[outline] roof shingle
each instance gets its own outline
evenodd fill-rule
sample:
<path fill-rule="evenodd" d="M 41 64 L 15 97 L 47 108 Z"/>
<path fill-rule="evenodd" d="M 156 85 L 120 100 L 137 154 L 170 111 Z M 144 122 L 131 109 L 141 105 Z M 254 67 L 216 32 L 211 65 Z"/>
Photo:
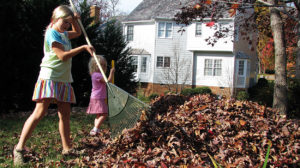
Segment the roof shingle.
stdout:
<path fill-rule="evenodd" d="M 172 19 L 176 13 L 180 11 L 181 8 L 189 2 L 191 2 L 191 0 L 143 0 L 123 21 L 134 21 L 149 20 L 159 18 L 165 18 Z"/>

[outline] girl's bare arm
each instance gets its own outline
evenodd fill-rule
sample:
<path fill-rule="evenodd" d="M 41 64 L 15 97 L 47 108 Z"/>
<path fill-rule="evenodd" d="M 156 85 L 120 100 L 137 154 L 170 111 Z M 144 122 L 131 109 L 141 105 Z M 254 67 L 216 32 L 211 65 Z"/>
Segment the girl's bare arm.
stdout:
<path fill-rule="evenodd" d="M 66 51 L 65 52 L 64 47 L 61 43 L 55 42 L 52 43 L 52 48 L 55 53 L 61 61 L 65 61 L 74 56 L 85 50 L 89 52 L 92 56 L 93 54 L 94 48 L 91 46 L 87 45 L 83 45 L 76 48 L 72 49 L 68 51 Z"/>
<path fill-rule="evenodd" d="M 68 31 L 68 38 L 71 39 L 72 39 L 76 38 L 81 35 L 82 32 L 78 22 L 78 21 L 76 20 L 80 18 L 79 14 L 75 13 L 71 23 L 72 29 L 71 31 Z"/>
<path fill-rule="evenodd" d="M 108 79 L 107 77 L 108 82 L 111 82 L 112 81 L 115 70 L 115 68 L 111 68 L 110 73 Z M 101 82 L 105 82 L 104 77 L 103 79 L 102 77 Z"/>

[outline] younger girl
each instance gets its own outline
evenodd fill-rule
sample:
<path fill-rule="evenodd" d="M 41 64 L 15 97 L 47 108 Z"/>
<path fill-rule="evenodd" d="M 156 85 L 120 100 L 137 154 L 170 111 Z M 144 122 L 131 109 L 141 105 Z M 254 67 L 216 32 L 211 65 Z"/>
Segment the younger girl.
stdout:
<path fill-rule="evenodd" d="M 108 112 L 108 109 L 106 101 L 107 95 L 106 84 L 102 74 L 101 73 L 98 67 L 94 58 L 91 58 L 89 64 L 89 72 L 91 76 L 92 82 L 92 91 L 91 93 L 89 107 L 88 105 L 87 112 L 89 114 L 96 114 L 96 117 L 94 123 L 94 128 L 90 131 L 90 135 L 95 136 L 93 135 L 97 135 L 100 131 L 99 129 L 101 125 L 105 120 L 107 116 Z M 106 60 L 103 56 L 97 55 L 97 58 L 105 74 L 107 68 L 107 64 Z M 110 83 L 112 79 L 115 71 L 115 70 L 116 69 L 112 68 L 109 75 L 108 80 Z"/>
<path fill-rule="evenodd" d="M 44 44 L 44 56 L 42 60 L 39 76 L 35 86 L 33 97 L 33 101 L 36 101 L 36 106 L 33 112 L 25 123 L 18 143 L 15 147 L 13 152 L 14 156 L 14 163 L 16 166 L 24 164 L 24 150 L 26 142 L 31 135 L 38 123 L 47 112 L 48 108 L 51 103 L 57 103 L 59 120 L 59 130 L 63 149 L 61 154 L 66 155 L 77 153 L 73 148 L 72 150 L 70 135 L 70 120 L 71 104 L 76 102 L 74 91 L 71 85 L 73 81 L 71 73 L 71 69 L 72 57 L 83 51 L 87 51 L 92 55 L 94 48 L 91 46 L 83 45 L 73 49 L 71 47 L 70 39 L 76 38 L 82 33 L 77 21 L 79 15 L 73 13 L 68 6 L 62 5 L 54 9 L 49 26 L 46 28 Z M 67 30 L 71 27 L 71 30 Z"/>

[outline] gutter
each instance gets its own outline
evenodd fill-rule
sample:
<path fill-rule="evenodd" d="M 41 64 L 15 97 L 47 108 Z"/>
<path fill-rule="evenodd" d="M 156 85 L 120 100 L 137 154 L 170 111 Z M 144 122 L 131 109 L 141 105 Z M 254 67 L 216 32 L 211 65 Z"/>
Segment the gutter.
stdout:
<path fill-rule="evenodd" d="M 141 23 L 153 23 L 156 21 L 153 19 L 149 20 L 145 20 L 133 21 L 128 21 L 120 22 L 123 24 L 128 24 Z"/>

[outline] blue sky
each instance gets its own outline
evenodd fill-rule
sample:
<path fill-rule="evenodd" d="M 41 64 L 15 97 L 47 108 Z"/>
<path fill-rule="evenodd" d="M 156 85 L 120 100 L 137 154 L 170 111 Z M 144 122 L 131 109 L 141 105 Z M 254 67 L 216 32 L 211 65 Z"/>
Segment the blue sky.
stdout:
<path fill-rule="evenodd" d="M 141 2 L 143 1 L 141 0 L 120 0 L 119 2 L 118 9 L 123 12 L 129 13 Z"/>

